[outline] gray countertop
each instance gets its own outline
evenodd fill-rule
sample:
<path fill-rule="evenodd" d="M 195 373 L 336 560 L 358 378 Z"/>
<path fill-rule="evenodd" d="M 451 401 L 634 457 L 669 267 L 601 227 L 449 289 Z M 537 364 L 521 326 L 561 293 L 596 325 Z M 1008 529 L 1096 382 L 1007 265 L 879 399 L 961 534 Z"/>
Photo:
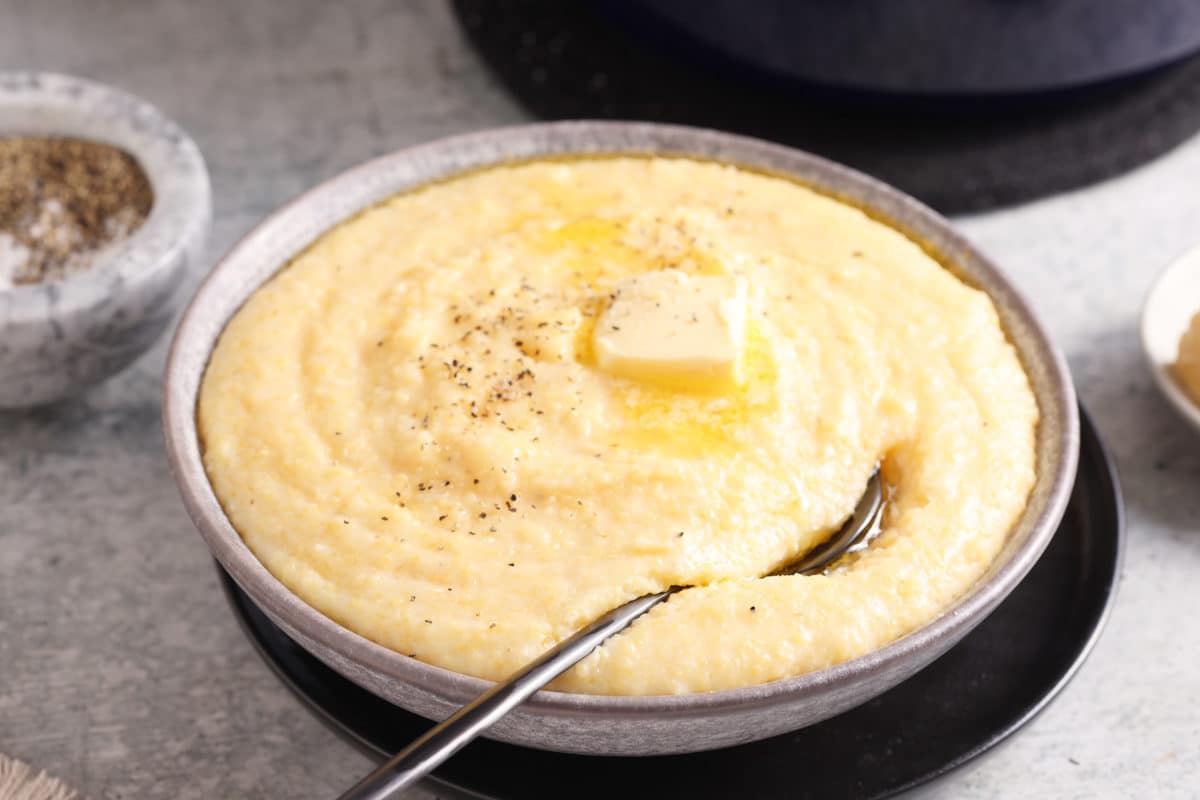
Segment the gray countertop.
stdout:
<path fill-rule="evenodd" d="M 166 467 L 157 415 L 164 341 L 132 368 L 77 400 L 32 412 L 0 414 L 0 750 L 50 770 L 95 798 L 332 797 L 367 769 L 368 761 L 321 726 L 258 660 L 225 606 L 211 561 L 187 519 Z M 1194 797 L 1200 782 L 1200 626 L 1195 621 L 1195 588 L 1200 582 L 1200 442 L 1157 394 L 1141 361 L 1136 332 L 1137 309 L 1156 271 L 1200 237 L 1200 137 L 1159 160 L 1119 179 L 1038 203 L 958 220 L 963 230 L 1002 264 L 1031 298 L 1069 358 L 1081 396 L 1119 462 L 1129 509 L 1129 545 L 1118 605 L 1092 658 L 1049 710 L 998 752 L 929 792 L 937 798 L 1046 797 Z M 210 162 L 216 206 L 209 262 L 283 200 L 364 158 L 441 135 L 521 120 L 521 112 L 470 51 L 443 3 L 394 0 L 251 2 L 0 0 L 0 68 L 53 68 L 117 84 L 156 103 L 192 133 Z"/>

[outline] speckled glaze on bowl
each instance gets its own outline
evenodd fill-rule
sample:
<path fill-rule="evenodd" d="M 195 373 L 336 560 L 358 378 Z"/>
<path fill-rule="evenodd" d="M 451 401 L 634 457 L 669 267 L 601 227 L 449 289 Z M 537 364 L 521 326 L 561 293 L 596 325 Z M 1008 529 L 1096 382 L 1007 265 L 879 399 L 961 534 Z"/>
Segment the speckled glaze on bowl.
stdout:
<path fill-rule="evenodd" d="M 1042 412 L 1037 441 L 1037 481 L 1027 507 L 1000 556 L 970 592 L 932 623 L 873 653 L 818 672 L 747 688 L 672 696 L 601 696 L 542 691 L 489 732 L 493 738 L 544 749 L 591 754 L 649 755 L 704 750 L 756 740 L 812 724 L 873 698 L 926 665 L 968 633 L 1013 589 L 1042 553 L 1064 512 L 1077 464 L 1079 428 L 1075 396 L 1065 363 L 1020 296 L 989 261 L 952 230 L 948 222 L 904 194 L 852 170 L 799 151 L 753 139 L 700 129 L 639 123 L 565 122 L 500 129 L 438 141 L 373 160 L 316 188 L 276 212 L 230 251 L 202 286 L 182 319 L 168 362 L 164 388 L 164 425 L 170 461 L 188 510 L 216 558 L 271 619 L 308 650 L 352 681 L 411 711 L 440 720 L 491 684 L 412 659 L 366 640 L 319 614 L 273 577 L 250 552 L 223 513 L 204 472 L 195 424 L 196 396 L 208 358 L 223 327 L 245 299 L 286 262 L 331 226 L 392 194 L 469 169 L 505 161 L 572 154 L 638 153 L 715 159 L 787 175 L 858 205 L 932 247 L 968 281 L 990 293 L 1030 378 Z"/>
<path fill-rule="evenodd" d="M 184 270 L 199 259 L 212 217 L 209 178 L 199 149 L 176 124 L 145 102 L 111 87 L 70 76 L 35 72 L 0 72 L 0 137 L 21 135 L 74 137 L 109 143 L 128 152 L 141 164 L 154 190 L 154 204 L 144 224 L 95 267 L 63 281 L 0 289 L 0 409 L 33 406 L 60 399 L 123 369 L 152 345 L 167 328 L 181 299 Z"/>

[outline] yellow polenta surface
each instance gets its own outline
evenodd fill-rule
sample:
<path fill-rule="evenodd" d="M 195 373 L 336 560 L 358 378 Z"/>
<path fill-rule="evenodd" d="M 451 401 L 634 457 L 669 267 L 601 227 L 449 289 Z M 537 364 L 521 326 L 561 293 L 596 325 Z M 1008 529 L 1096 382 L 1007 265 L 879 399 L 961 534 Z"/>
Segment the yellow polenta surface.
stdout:
<path fill-rule="evenodd" d="M 269 571 L 322 613 L 378 643 L 452 670 L 498 680 L 618 603 L 674 584 L 692 585 L 594 653 L 555 685 L 562 690 L 620 694 L 681 693 L 758 684 L 824 667 L 872 651 L 936 617 L 980 576 L 1000 550 L 1034 483 L 1035 398 L 989 298 L 955 278 L 908 238 L 856 209 L 792 183 L 727 166 L 679 159 L 620 158 L 498 167 L 390 199 L 331 230 L 256 293 L 228 324 L 211 359 L 199 398 L 199 423 L 207 472 L 229 518 Z M 691 393 L 644 385 L 596 370 L 590 351 L 590 326 L 622 278 L 666 267 L 743 275 L 749 286 L 747 382 L 727 393 Z M 821 576 L 758 578 L 813 546 L 846 518 L 879 460 L 894 490 L 881 535 L 868 550 Z"/>

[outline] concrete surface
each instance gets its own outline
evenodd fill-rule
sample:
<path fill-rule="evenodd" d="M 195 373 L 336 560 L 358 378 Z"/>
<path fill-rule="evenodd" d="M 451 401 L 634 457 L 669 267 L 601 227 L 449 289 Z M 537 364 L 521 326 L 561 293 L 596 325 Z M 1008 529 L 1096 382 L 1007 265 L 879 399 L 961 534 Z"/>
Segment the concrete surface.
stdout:
<path fill-rule="evenodd" d="M 205 548 L 190 527 L 166 469 L 158 422 L 159 380 L 165 341 L 121 376 L 77 399 L 35 412 L 0 414 L 0 750 L 47 768 L 97 798 L 331 798 L 366 770 L 370 762 L 323 728 L 260 663 L 227 611 Z M 1129 547 L 1121 595 L 1107 632 L 1078 678 L 1041 718 L 976 769 L 953 777 L 927 794 L 941 798 L 1046 797 L 1194 797 L 1200 786 L 1200 625 L 1195 624 L 1195 587 L 1200 581 L 1200 442 L 1158 395 L 1140 361 L 1135 324 L 1140 301 L 1157 270 L 1200 237 L 1200 138 L 1126 177 L 1043 202 L 960 220 L 965 231 L 1003 264 L 1030 295 L 1069 357 L 1082 396 L 1118 459 L 1129 505 Z M 252 2 L 0 0 L 0 68 L 53 68 L 116 83 L 156 103 L 192 132 L 208 159 L 214 182 L 216 218 L 209 263 L 266 213 L 300 190 L 366 157 L 445 134 L 519 120 L 524 117 L 466 46 L 443 4 L 397 0 Z"/>

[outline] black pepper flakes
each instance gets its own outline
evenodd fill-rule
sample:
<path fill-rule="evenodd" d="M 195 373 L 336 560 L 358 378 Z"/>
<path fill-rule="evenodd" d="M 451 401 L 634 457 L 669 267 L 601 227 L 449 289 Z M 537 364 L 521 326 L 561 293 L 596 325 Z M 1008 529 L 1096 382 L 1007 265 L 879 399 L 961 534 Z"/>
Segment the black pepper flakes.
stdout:
<path fill-rule="evenodd" d="M 11 238 L 16 257 L 0 279 L 18 285 L 58 280 L 91 267 L 96 251 L 131 234 L 143 224 L 153 205 L 153 191 L 145 172 L 132 156 L 105 143 L 60 137 L 0 137 L 0 237 Z"/>

